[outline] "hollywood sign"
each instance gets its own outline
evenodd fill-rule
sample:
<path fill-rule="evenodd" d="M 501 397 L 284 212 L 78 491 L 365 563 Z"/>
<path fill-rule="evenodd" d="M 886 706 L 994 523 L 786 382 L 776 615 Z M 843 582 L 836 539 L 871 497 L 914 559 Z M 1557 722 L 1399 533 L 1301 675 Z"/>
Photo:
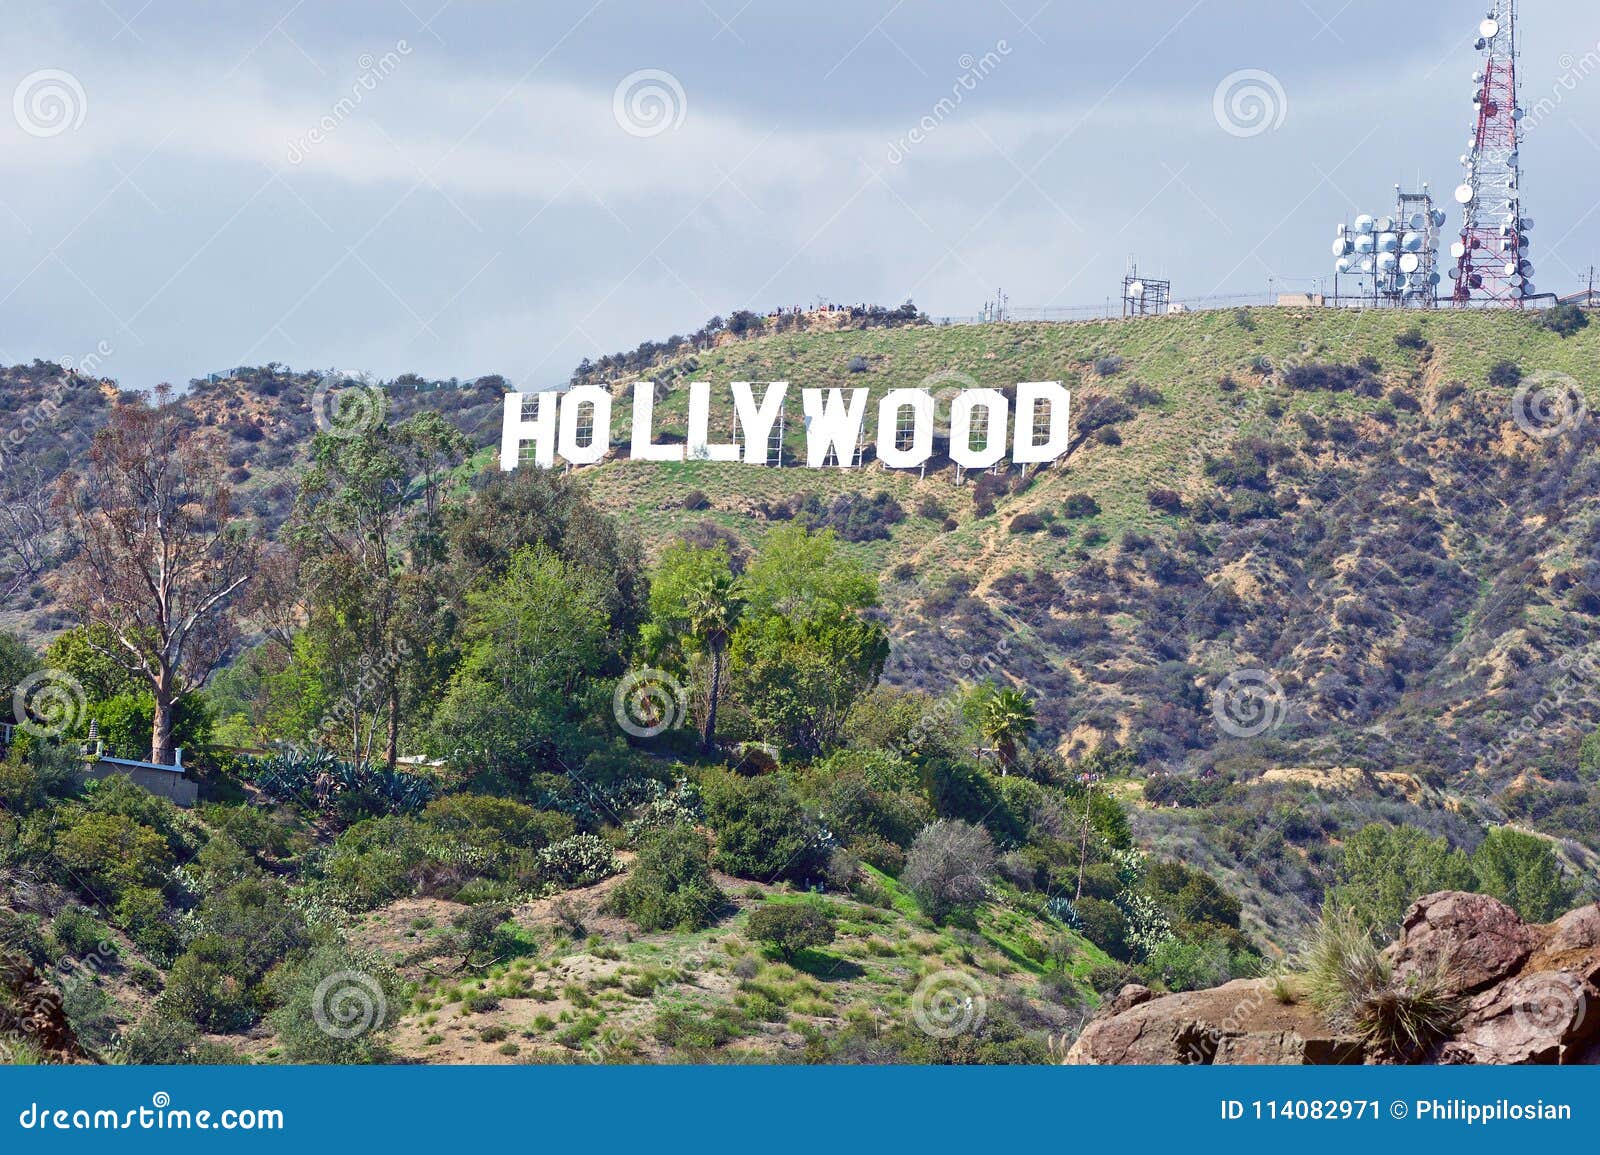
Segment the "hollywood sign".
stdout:
<path fill-rule="evenodd" d="M 1030 382 L 1017 385 L 1015 411 L 1003 392 L 987 388 L 960 390 L 949 404 L 949 456 L 956 465 L 973 470 L 989 468 L 1007 457 L 1015 464 L 1051 463 L 1069 448 L 1070 393 L 1058 382 Z M 685 460 L 772 465 L 773 431 L 779 427 L 789 383 L 771 382 L 758 402 L 750 382 L 732 382 L 730 388 L 737 419 L 733 441 L 711 441 L 711 386 L 703 381 L 690 384 L 686 438 L 683 443 L 657 443 L 654 428 L 655 386 L 649 381 L 633 385 L 630 460 L 680 463 Z M 611 447 L 612 392 L 598 385 L 584 385 L 563 392 L 507 393 L 505 400 L 500 466 L 509 472 L 527 460 L 550 468 L 558 455 L 572 466 L 598 463 Z M 856 461 L 870 404 L 870 389 L 800 389 L 805 422 L 806 467 L 848 467 Z M 889 468 L 919 468 L 933 456 L 937 400 L 926 388 L 900 388 L 885 392 L 876 405 L 876 455 Z"/>

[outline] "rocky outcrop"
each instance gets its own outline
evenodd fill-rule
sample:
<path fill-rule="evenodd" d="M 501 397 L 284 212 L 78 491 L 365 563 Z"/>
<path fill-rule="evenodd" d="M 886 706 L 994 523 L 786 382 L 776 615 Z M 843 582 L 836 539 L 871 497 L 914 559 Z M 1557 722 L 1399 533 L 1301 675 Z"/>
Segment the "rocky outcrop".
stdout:
<path fill-rule="evenodd" d="M 1420 899 L 1408 912 L 1390 956 L 1396 975 L 1443 973 L 1460 1010 L 1449 1033 L 1417 1059 L 1450 1064 L 1600 1063 L 1600 904 L 1575 910 L 1549 926 L 1525 925 L 1510 907 L 1488 896 L 1446 891 Z M 1280 999 L 1281 987 L 1271 980 L 1237 980 L 1209 990 L 1157 996 L 1142 986 L 1127 986 L 1106 1004 L 1067 1054 L 1068 1064 L 1333 1064 L 1393 1061 L 1350 1033 L 1327 1023 L 1310 1006 Z"/>
<path fill-rule="evenodd" d="M 88 1060 L 65 1014 L 60 993 L 42 977 L 29 959 L 19 953 L 0 951 L 0 1063 L 13 1061 L 12 1051 L 21 1046 L 51 1062 L 80 1062 Z"/>

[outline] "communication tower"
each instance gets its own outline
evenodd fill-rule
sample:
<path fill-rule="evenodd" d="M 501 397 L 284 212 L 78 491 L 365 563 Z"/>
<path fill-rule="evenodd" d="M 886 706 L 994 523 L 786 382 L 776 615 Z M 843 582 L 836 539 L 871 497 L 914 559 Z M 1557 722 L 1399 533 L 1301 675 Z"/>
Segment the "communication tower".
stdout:
<path fill-rule="evenodd" d="M 1483 59 L 1473 76 L 1475 121 L 1467 153 L 1461 157 L 1466 176 L 1455 195 L 1465 214 L 1460 239 L 1451 246 L 1456 264 L 1454 299 L 1459 305 L 1488 304 L 1521 307 L 1525 299 L 1536 295 L 1527 235 L 1534 223 L 1523 215 L 1519 151 L 1524 113 L 1518 98 L 1516 19 L 1516 0 L 1495 0 L 1479 27 L 1476 47 Z"/>

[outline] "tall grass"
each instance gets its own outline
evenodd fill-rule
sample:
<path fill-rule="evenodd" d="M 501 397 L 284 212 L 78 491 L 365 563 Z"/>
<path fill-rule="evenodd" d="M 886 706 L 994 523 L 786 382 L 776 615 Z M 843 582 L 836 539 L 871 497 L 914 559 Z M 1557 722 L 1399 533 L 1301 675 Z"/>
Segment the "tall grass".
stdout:
<path fill-rule="evenodd" d="M 1461 1011 L 1451 980 L 1450 960 L 1445 956 L 1428 968 L 1397 975 L 1393 962 L 1375 942 L 1369 929 L 1352 911 L 1327 908 L 1307 947 L 1306 993 L 1308 1000 L 1331 1025 L 1353 1031 L 1382 1053 L 1397 1058 L 1412 1058 L 1447 1033 Z"/>

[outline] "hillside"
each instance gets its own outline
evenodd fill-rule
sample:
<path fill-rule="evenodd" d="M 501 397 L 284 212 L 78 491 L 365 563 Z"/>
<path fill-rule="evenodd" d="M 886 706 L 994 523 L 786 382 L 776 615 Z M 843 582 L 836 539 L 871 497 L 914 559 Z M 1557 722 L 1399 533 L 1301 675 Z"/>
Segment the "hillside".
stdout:
<path fill-rule="evenodd" d="M 983 678 L 1019 685 L 1036 700 L 1041 739 L 1100 774 L 1130 803 L 1140 844 L 1206 867 L 1245 899 L 1249 926 L 1274 943 L 1292 938 L 1318 903 L 1343 836 L 1363 822 L 1391 818 L 1474 846 L 1485 822 L 1511 821 L 1568 842 L 1562 854 L 1590 887 L 1600 838 L 1600 757 L 1578 749 L 1600 720 L 1587 684 L 1600 600 L 1595 518 L 1600 481 L 1592 422 L 1545 437 L 1521 429 L 1512 412 L 1519 378 L 1567 374 L 1595 398 L 1600 325 L 1562 338 L 1525 314 L 1243 310 L 1090 324 L 1012 324 L 791 333 L 722 343 L 658 361 L 651 374 L 659 383 L 710 382 L 786 380 L 798 386 L 954 388 L 1060 378 L 1073 390 L 1075 442 L 1069 457 L 1047 468 L 965 478 L 937 458 L 925 477 L 868 466 L 854 471 L 609 461 L 581 472 L 595 496 L 654 551 L 679 536 L 722 536 L 748 550 L 780 523 L 832 527 L 880 579 L 880 614 L 893 639 L 887 681 L 936 693 Z M 283 522 L 311 430 L 316 377 L 271 367 L 192 385 L 187 402 L 197 421 L 225 431 L 240 504 L 270 530 Z M 475 464 L 492 466 L 504 382 L 490 377 L 463 388 L 396 382 L 385 388 L 389 420 L 439 407 L 483 448 Z M 112 393 L 110 382 L 71 391 L 78 407 L 7 455 L 49 477 L 80 452 Z M 7 602 L 9 619 L 43 635 L 58 627 L 47 572 Z M 52 376 L 36 367 L 4 375 L 9 414 L 35 409 Z M 658 429 L 682 437 L 686 391 L 668 388 L 657 408 Z M 620 391 L 613 428 L 626 437 L 629 394 Z M 787 451 L 798 453 L 802 434 L 791 413 Z"/>

